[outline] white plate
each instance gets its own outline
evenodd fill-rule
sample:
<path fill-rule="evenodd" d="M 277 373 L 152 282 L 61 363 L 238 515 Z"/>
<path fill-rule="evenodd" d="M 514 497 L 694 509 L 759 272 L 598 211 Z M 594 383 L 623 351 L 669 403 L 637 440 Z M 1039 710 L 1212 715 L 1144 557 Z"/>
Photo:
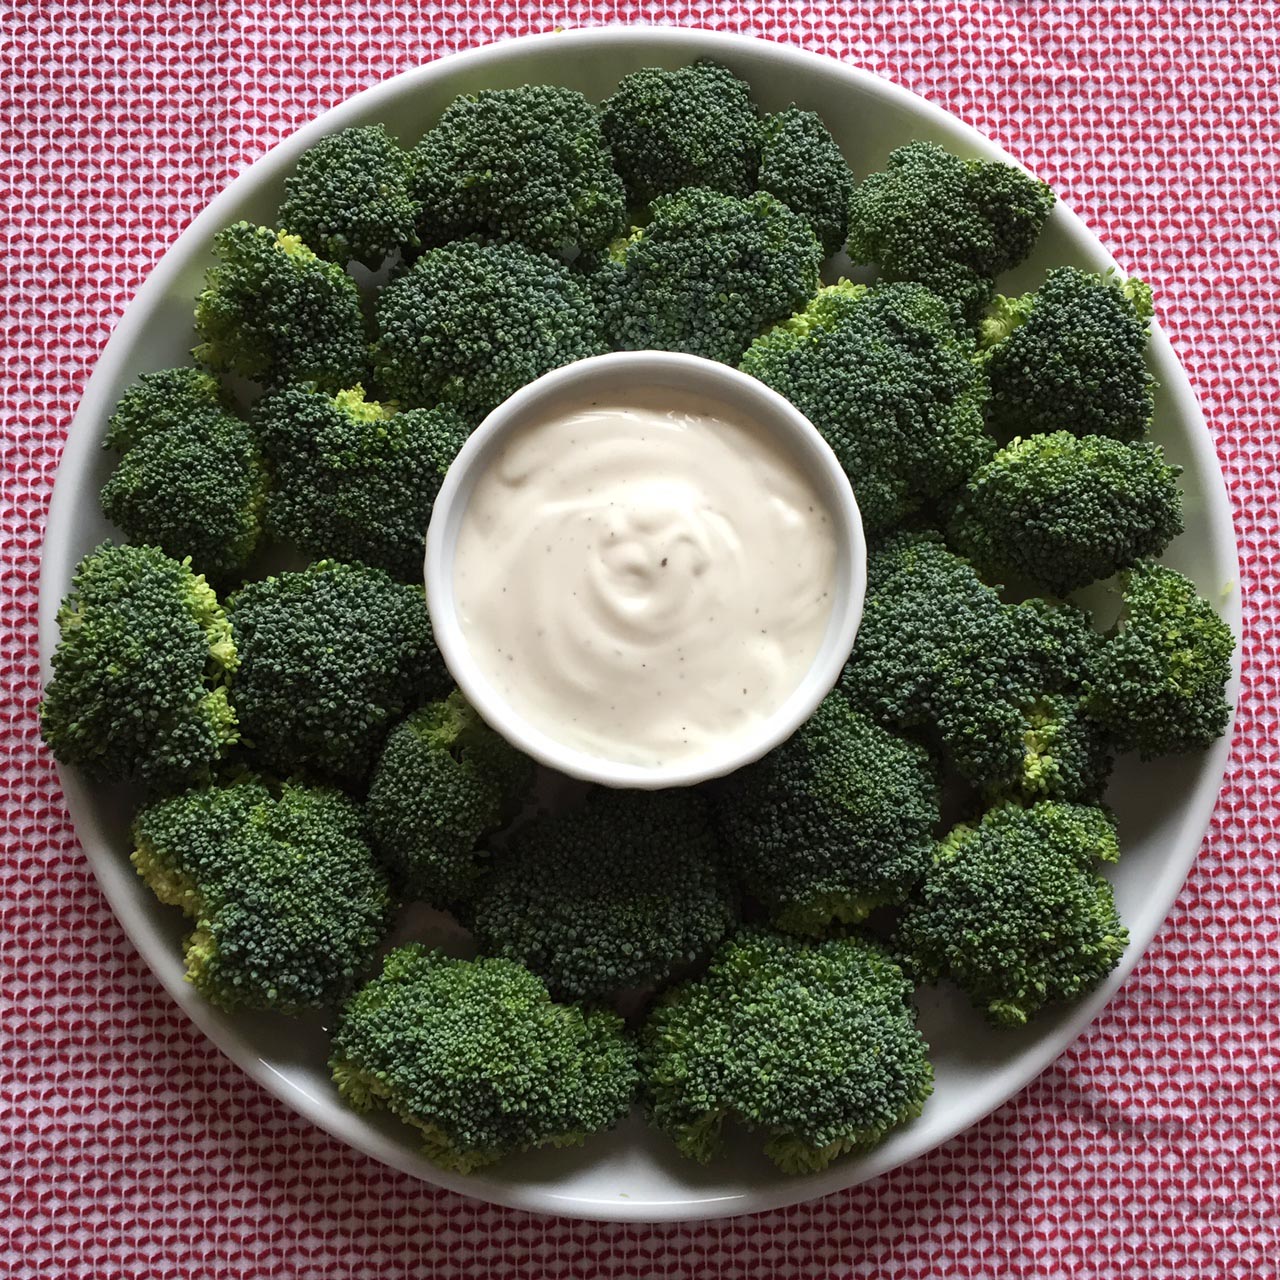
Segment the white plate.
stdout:
<path fill-rule="evenodd" d="M 948 989 L 922 992 L 922 1026 L 933 1047 L 937 1087 L 922 1116 L 865 1157 L 842 1160 L 818 1175 L 785 1178 L 763 1159 L 751 1139 L 735 1140 L 727 1157 L 704 1169 L 680 1158 L 670 1144 L 635 1120 L 577 1150 L 531 1153 L 475 1177 L 445 1173 L 417 1155 L 410 1132 L 394 1121 L 369 1120 L 341 1106 L 325 1070 L 326 1038 L 320 1025 L 263 1015 L 228 1015 L 208 1005 L 184 980 L 179 941 L 186 930 L 178 913 L 157 903 L 129 865 L 125 803 L 121 795 L 88 786 L 71 770 L 61 771 L 67 802 L 80 840 L 117 917 L 166 988 L 211 1040 L 268 1090 L 341 1140 L 425 1180 L 486 1200 L 523 1209 L 607 1220 L 697 1219 L 774 1208 L 845 1188 L 918 1156 L 973 1124 L 1048 1066 L 1096 1017 L 1141 956 L 1178 894 L 1210 820 L 1229 749 L 1229 734 L 1206 752 L 1143 767 L 1123 761 L 1109 797 L 1119 815 L 1124 857 L 1111 876 L 1132 941 L 1120 966 L 1091 998 L 1015 1032 L 994 1031 Z M 217 230 L 240 218 L 271 223 L 285 178 L 306 146 L 339 127 L 383 121 L 410 143 L 457 93 L 537 81 L 569 85 L 599 100 L 628 72 L 647 65 L 679 66 L 699 56 L 718 58 L 750 82 L 762 107 L 773 110 L 794 102 L 820 112 L 859 175 L 879 166 L 893 147 L 923 137 L 968 155 L 1010 160 L 1001 149 L 945 112 L 885 80 L 827 58 L 749 38 L 678 29 L 611 28 L 522 38 L 445 58 L 362 92 L 297 132 L 235 179 L 177 240 L 124 313 L 85 390 L 58 472 L 42 560 L 40 648 L 44 677 L 57 636 L 55 612 L 78 558 L 112 531 L 100 513 L 97 492 L 109 469 L 98 443 L 117 396 L 140 372 L 189 362 L 192 308 Z M 1151 357 L 1160 385 L 1155 436 L 1184 471 L 1187 531 L 1171 548 L 1166 560 L 1193 577 L 1240 635 L 1236 553 L 1227 495 L 1208 432 L 1187 380 L 1164 335 L 1155 332 Z M 1007 292 L 1034 285 L 1047 267 L 1065 262 L 1097 270 L 1114 261 L 1078 219 L 1059 203 L 1030 263 L 1000 282 Z M 1229 697 L 1238 689 L 1238 661 Z"/>

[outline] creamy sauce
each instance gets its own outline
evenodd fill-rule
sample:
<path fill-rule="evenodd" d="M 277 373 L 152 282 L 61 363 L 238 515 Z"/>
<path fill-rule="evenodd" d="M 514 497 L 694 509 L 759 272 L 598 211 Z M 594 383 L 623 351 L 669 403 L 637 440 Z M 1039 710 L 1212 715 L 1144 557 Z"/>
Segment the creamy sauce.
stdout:
<path fill-rule="evenodd" d="M 462 632 L 478 666 L 518 713 L 555 740 L 613 761 L 650 766 L 691 758 L 743 734 L 780 706 L 801 682 L 819 648 L 830 616 L 837 551 L 831 514 L 810 479 L 765 427 L 722 417 L 723 407 L 682 394 L 653 392 L 621 404 L 598 403 L 518 426 L 478 479 L 462 518 L 454 562 L 454 591 Z"/>

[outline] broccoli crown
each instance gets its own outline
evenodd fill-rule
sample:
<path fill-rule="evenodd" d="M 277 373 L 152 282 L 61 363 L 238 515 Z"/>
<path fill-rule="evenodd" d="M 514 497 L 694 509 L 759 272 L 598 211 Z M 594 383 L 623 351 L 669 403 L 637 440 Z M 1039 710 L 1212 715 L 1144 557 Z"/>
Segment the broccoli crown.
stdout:
<path fill-rule="evenodd" d="M 241 221 L 219 232 L 213 249 L 221 261 L 207 272 L 205 288 L 196 300 L 195 322 L 202 341 L 193 351 L 196 359 L 217 371 L 231 371 L 268 386 L 290 381 L 310 381 L 334 391 L 361 381 L 367 358 L 364 323 L 355 282 L 338 266 L 317 257 L 297 236 Z"/>
<path fill-rule="evenodd" d="M 854 190 L 849 207 L 850 231 L 848 251 L 852 261 L 877 265 L 885 279 L 919 282 L 947 300 L 969 321 L 975 322 L 994 292 L 993 277 L 1019 264 L 1029 254 L 1056 199 L 1049 187 L 1007 164 L 960 158 L 931 142 L 915 141 L 891 152 L 884 170 L 867 176 Z"/>
<path fill-rule="evenodd" d="M 416 192 L 423 207 L 423 239 L 434 245 L 471 235 L 521 242 L 534 249 L 551 253 L 600 250 L 624 229 L 625 199 L 622 182 L 613 170 L 596 111 L 580 93 L 558 86 L 528 85 L 482 92 L 457 97 L 415 148 Z"/>
<path fill-rule="evenodd" d="M 686 187 L 702 187 L 736 196 L 746 196 L 753 188 L 760 156 L 761 126 L 748 86 L 723 66 L 705 59 L 675 71 L 647 67 L 625 76 L 600 109 L 602 129 L 631 204 L 639 206 Z"/>
<path fill-rule="evenodd" d="M 1064 430 L 1128 441 L 1140 440 L 1149 427 L 1154 409 L 1154 381 L 1147 369 L 1145 356 L 1152 313 L 1150 288 L 1138 280 L 1123 280 L 1112 273 L 1090 274 L 1070 266 L 1051 269 L 1039 290 L 1019 298 L 996 297 L 982 325 L 982 356 L 992 386 L 986 413 L 992 429 L 1005 436 Z"/>
<path fill-rule="evenodd" d="M 120 452 L 121 458 L 100 493 L 104 514 L 136 543 L 156 546 L 175 558 L 190 557 L 199 570 L 220 578 L 241 571 L 258 543 L 267 481 L 255 437 L 247 425 L 231 413 L 224 394 L 213 376 L 191 367 L 145 373 L 126 391 L 109 422 L 103 446 Z"/>
<path fill-rule="evenodd" d="M 702 188 L 689 188 L 653 201 L 650 223 L 613 247 L 610 259 L 595 272 L 593 285 L 610 340 L 617 349 L 681 351 L 728 363 L 736 363 L 753 339 L 765 328 L 802 306 L 818 287 L 821 250 L 805 219 L 763 191 L 742 199 Z"/>
<path fill-rule="evenodd" d="M 804 413 L 827 440 L 853 484 L 865 526 L 874 532 L 895 523 L 921 503 L 959 483 L 996 450 L 980 415 L 986 384 L 972 361 L 973 339 L 957 330 L 947 305 L 920 286 L 907 284 L 867 287 L 844 282 L 821 289 L 804 310 L 758 338 L 743 357 L 741 368 L 782 394 Z"/>
<path fill-rule="evenodd" d="M 554 817 L 539 818 L 517 830 L 507 851 L 496 856 L 475 900 L 472 926 L 482 950 L 518 961 L 539 975 L 558 998 L 580 999 L 606 996 L 622 989 L 663 985 L 679 968 L 711 950 L 737 918 L 732 894 L 717 862 L 718 848 L 704 799 L 695 791 L 633 792 L 603 789 L 593 792 L 582 807 Z"/>
<path fill-rule="evenodd" d="M 1181 495 L 1176 481 L 1182 468 L 1168 465 L 1159 446 L 1147 442 L 1125 443 L 1102 436 L 1080 436 L 1064 431 L 1015 439 L 971 476 L 948 524 L 949 539 L 985 576 L 1019 575 L 1058 596 L 1111 575 L 1141 558 L 1157 556 L 1183 529 Z"/>
<path fill-rule="evenodd" d="M 638 1082 L 633 1053 L 616 1014 L 554 1004 L 542 982 L 522 967 L 504 959 L 456 960 L 413 944 L 391 951 L 381 972 L 348 1002 L 333 1037 L 332 1075 L 345 1101 L 362 1111 L 380 1105 L 420 1131 L 426 1155 L 440 1166 L 466 1174 L 512 1153 L 534 1147 L 579 1145 L 589 1134 L 612 1127 L 627 1113 Z"/>
<path fill-rule="evenodd" d="M 913 989 L 896 965 L 874 944 L 853 936 L 809 945 L 793 937 L 752 929 L 727 940 L 716 953 L 705 976 L 674 989 L 657 1005 L 641 1033 L 640 1064 L 643 1095 L 651 1122 L 671 1136 L 684 1154 L 705 1163 L 719 1151 L 728 1118 L 765 1135 L 765 1152 L 787 1173 L 819 1171 L 844 1152 L 872 1146 L 894 1128 L 919 1114 L 932 1088 L 932 1071 L 910 1002 Z"/>
<path fill-rule="evenodd" d="M 478 877 L 481 857 L 475 848 L 480 838 L 504 825 L 527 796 L 534 780 L 534 763 L 490 729 L 456 689 L 447 699 L 420 707 L 392 732 L 384 748 L 369 788 L 368 816 L 376 848 L 405 889 L 405 896 L 445 907 L 470 893 Z"/>
<path fill-rule="evenodd" d="M 337 790 L 287 784 L 275 789 L 249 776 L 226 786 L 203 787 L 146 807 L 135 819 L 133 865 L 162 902 L 181 907 L 197 926 L 186 942 L 187 978 L 212 1002 L 228 1010 L 245 1007 L 294 1014 L 335 1003 L 347 996 L 370 964 L 388 923 L 390 903 L 386 882 L 365 839 L 361 808 Z"/>
<path fill-rule="evenodd" d="M 726 863 L 741 875 L 745 888 L 766 907 L 775 925 L 788 931 L 818 934 L 834 921 L 859 921 L 877 906 L 900 903 L 928 865 L 939 808 L 938 784 L 932 764 L 924 748 L 897 738 L 851 706 L 841 694 L 833 693 L 789 740 L 755 764 L 730 775 L 718 795 L 717 818 L 726 849 Z"/>
<path fill-rule="evenodd" d="M 854 178 L 836 142 L 817 114 L 793 106 L 766 118 L 763 128 L 763 139 L 758 179 L 759 188 L 777 197 L 808 221 L 827 256 L 841 251 L 848 234 L 848 206 L 854 187 Z"/>
<path fill-rule="evenodd" d="M 61 635 L 52 658 L 53 676 L 45 690 L 41 711 L 42 735 L 58 759 L 100 779 L 129 779 L 162 789 L 205 779 L 238 737 L 236 718 L 229 704 L 226 683 L 238 660 L 230 626 L 212 588 L 183 561 L 175 561 L 155 547 L 103 544 L 82 558 L 57 615 Z"/>
<path fill-rule="evenodd" d="M 273 467 L 275 483 L 268 502 L 267 521 L 273 533 L 291 542 L 311 556 L 330 556 L 380 567 L 405 581 L 421 579 L 425 534 L 442 479 L 469 432 L 461 418 L 449 406 L 396 413 L 393 406 L 366 401 L 361 386 L 331 396 L 303 387 L 288 387 L 264 397 L 255 407 L 253 422 Z"/>
<path fill-rule="evenodd" d="M 277 216 L 281 226 L 301 239 L 316 255 L 344 267 L 353 258 L 375 271 L 396 249 L 418 246 L 416 226 L 422 207 L 413 194 L 414 157 L 380 124 L 347 128 L 321 139 L 301 156 L 293 173 L 284 181 L 285 195 Z"/>
<path fill-rule="evenodd" d="M 1235 640 L 1229 627 L 1184 575 L 1170 568 L 1143 560 L 1123 575 L 1123 614 L 1107 640 L 1092 656 L 1085 679 L 1086 707 L 1110 732 L 1121 750 L 1137 750 L 1144 758 L 1204 748 L 1221 735 L 1230 721 L 1231 707 L 1224 697 Z"/>
<path fill-rule="evenodd" d="M 451 685 L 433 640 L 422 586 L 397 582 L 380 569 L 323 560 L 300 572 L 287 572 L 246 585 L 227 602 L 240 661 L 232 695 L 245 741 L 264 765 L 282 776 L 307 769 L 346 783 L 362 783 L 376 758 L 387 730 L 414 701 L 445 692 Z"/>
<path fill-rule="evenodd" d="M 487 244 L 459 241 L 428 251 L 406 274 L 388 284 L 379 295 L 374 362 L 379 385 L 387 395 L 407 407 L 428 407 L 444 402 L 475 422 L 521 387 L 550 370 L 605 350 L 599 331 L 599 320 L 586 284 L 559 261 L 515 243 Z"/>
<path fill-rule="evenodd" d="M 1079 696 L 1048 694 L 1031 703 L 1026 710 L 1026 728 L 1023 735 L 1024 751 L 1021 771 L 1011 778 L 1002 778 L 985 790 L 990 801 L 1009 798 L 1032 802 L 1043 799 L 1088 802 L 1101 800 L 1114 762 L 1109 735 L 1085 709 Z"/>
<path fill-rule="evenodd" d="M 949 976 L 996 1025 L 1024 1024 L 1047 1003 L 1072 1000 L 1095 987 L 1117 965 L 1129 938 L 1118 917 L 1110 885 L 1092 869 L 1094 860 L 1116 861 L 1119 851 L 1113 819 L 1105 809 L 1046 800 L 1027 809 L 1013 803 L 988 810 L 975 826 L 959 825 L 937 846 L 934 864 L 900 920 L 898 940 L 913 966 L 927 981 Z"/>

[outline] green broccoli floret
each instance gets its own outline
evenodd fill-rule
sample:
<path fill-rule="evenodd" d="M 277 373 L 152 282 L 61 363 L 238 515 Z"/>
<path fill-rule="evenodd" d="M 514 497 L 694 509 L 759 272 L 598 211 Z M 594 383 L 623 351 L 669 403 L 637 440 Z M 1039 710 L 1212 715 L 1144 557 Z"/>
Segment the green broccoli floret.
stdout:
<path fill-rule="evenodd" d="M 422 236 L 429 245 L 473 235 L 519 241 L 533 249 L 555 254 L 600 250 L 622 231 L 626 221 L 623 184 L 613 169 L 595 108 L 577 91 L 557 86 L 526 85 L 515 88 L 483 91 L 457 97 L 418 144 L 414 154 L 417 172 L 415 191 L 423 207 Z"/>
<path fill-rule="evenodd" d="M 412 713 L 388 738 L 369 788 L 368 813 L 375 846 L 409 897 L 444 907 L 470 894 L 478 877 L 482 855 L 475 850 L 479 840 L 511 819 L 533 786 L 534 763 L 492 730 L 456 690 L 443 701 L 431 703 Z"/>
<path fill-rule="evenodd" d="M 717 796 L 717 820 L 725 845 L 725 864 L 740 875 L 745 888 L 765 907 L 775 925 L 790 932 L 819 934 L 834 921 L 857 922 L 878 906 L 900 903 L 928 865 L 939 811 L 938 779 L 925 749 L 897 738 L 855 709 L 838 692 L 827 696 L 814 715 L 786 742 L 758 762 L 729 776 Z"/>
<path fill-rule="evenodd" d="M 1205 748 L 1224 733 L 1232 712 L 1224 696 L 1235 642 L 1231 630 L 1185 576 L 1170 568 L 1144 560 L 1122 575 L 1123 613 L 1104 644 L 1092 656 L 1085 679 L 1086 705 L 1090 713 L 1112 734 L 1120 750 L 1136 750 L 1145 758 Z"/>
<path fill-rule="evenodd" d="M 287 572 L 248 584 L 229 599 L 228 608 L 240 662 L 232 695 L 244 738 L 264 767 L 282 776 L 309 770 L 345 783 L 361 784 L 376 759 L 387 731 L 408 707 L 425 698 L 442 695 L 452 686 L 433 640 L 422 586 L 397 582 L 380 569 L 323 560 L 300 572 Z"/>
<path fill-rule="evenodd" d="M 982 357 L 992 388 L 986 411 L 990 427 L 1003 437 L 1064 430 L 1080 435 L 1097 434 L 1123 441 L 1138 441 L 1148 429 L 1154 412 L 1154 381 L 1146 366 L 1146 352 L 1152 315 L 1151 290 L 1143 282 L 1109 273 L 1091 274 L 1070 266 L 1052 269 L 1040 289 L 1018 298 L 995 297 L 982 324 Z"/>
<path fill-rule="evenodd" d="M 747 84 L 717 63 L 701 60 L 679 69 L 646 68 L 623 77 L 614 93 L 600 106 L 602 128 L 631 203 L 637 207 L 686 187 L 703 187 L 736 196 L 746 196 L 754 186 L 759 159 L 762 127 Z"/>
<path fill-rule="evenodd" d="M 933 866 L 899 923 L 898 942 L 920 977 L 931 982 L 947 976 L 997 1025 L 1020 1026 L 1048 1003 L 1074 1000 L 1096 986 L 1119 962 L 1129 938 L 1117 914 L 1111 887 L 1092 867 L 1094 860 L 1114 861 L 1120 856 L 1113 818 L 1102 808 L 1046 801 L 1027 808 L 1012 804 L 992 808 L 975 826 L 959 825 L 938 845 Z"/>
<path fill-rule="evenodd" d="M 960 158 L 931 142 L 915 141 L 891 152 L 883 171 L 869 175 L 855 188 L 850 205 L 849 257 L 855 262 L 877 265 L 886 281 L 917 281 L 949 301 L 969 322 L 976 322 L 994 291 L 994 276 L 1017 265 L 1028 256 L 1056 200 L 1048 186 L 1005 163 Z"/>
<path fill-rule="evenodd" d="M 681 966 L 711 951 L 737 918 L 732 894 L 717 862 L 718 850 L 705 801 L 695 791 L 633 792 L 603 789 L 592 793 L 584 806 L 555 817 L 542 818 L 518 829 L 508 850 L 496 856 L 474 903 L 472 928 L 483 951 L 520 961 L 544 979 L 554 996 L 574 999 L 606 996 L 624 988 L 662 985 Z"/>
<path fill-rule="evenodd" d="M 101 492 L 103 511 L 134 542 L 156 546 L 175 558 L 190 557 L 198 569 L 220 579 L 240 572 L 258 543 L 267 481 L 256 440 L 250 428 L 230 411 L 229 401 L 212 375 L 194 368 L 178 368 L 144 374 L 123 395 L 108 425 L 103 447 L 119 452 L 120 459 Z"/>
<path fill-rule="evenodd" d="M 758 338 L 743 357 L 741 368 L 779 392 L 801 410 L 825 437 L 851 480 L 865 526 L 874 533 L 898 522 L 928 497 L 938 496 L 959 483 L 995 452 L 995 441 L 986 431 L 980 411 L 986 385 L 972 361 L 973 340 L 957 330 L 947 305 L 918 285 L 862 286 L 845 282 L 821 289 L 804 310 Z"/>
<path fill-rule="evenodd" d="M 519 388 L 550 370 L 605 350 L 598 317 L 586 284 L 559 261 L 515 243 L 484 245 L 459 241 L 427 252 L 409 272 L 388 284 L 379 296 L 374 360 L 378 382 L 385 395 L 406 407 L 452 406 L 474 424 Z"/>
<path fill-rule="evenodd" d="M 374 271 L 397 249 L 418 247 L 417 225 L 422 206 L 413 193 L 414 159 L 381 124 L 349 127 L 319 140 L 300 157 L 295 172 L 284 180 L 285 195 L 278 214 L 279 225 L 298 237 L 320 257 L 342 266 L 355 259 Z"/>
<path fill-rule="evenodd" d="M 354 560 L 383 568 L 400 579 L 421 580 L 425 533 L 444 474 L 469 433 L 462 419 L 448 406 L 396 413 L 393 405 L 366 401 L 360 386 L 330 396 L 302 387 L 288 387 L 265 397 L 255 406 L 253 422 L 273 467 L 275 484 L 268 503 L 267 521 L 272 532 L 294 544 L 309 555 Z"/>
<path fill-rule="evenodd" d="M 838 253 L 847 239 L 849 202 L 854 188 L 854 178 L 836 142 L 818 115 L 794 106 L 765 118 L 758 187 L 782 200 L 790 208 L 807 219 L 827 256 Z"/>
<path fill-rule="evenodd" d="M 524 968 L 504 959 L 457 960 L 413 944 L 389 953 L 381 975 L 367 984 L 348 1002 L 334 1036 L 330 1067 L 342 1098 L 358 1110 L 384 1107 L 420 1132 L 426 1157 L 445 1168 L 468 1174 L 515 1152 L 543 1146 L 578 1146 L 592 1133 L 612 1128 L 627 1112 L 638 1084 L 633 1052 L 616 1014 L 553 1004 L 544 985 Z"/>
<path fill-rule="evenodd" d="M 1009 574 L 1018 575 L 1058 596 L 1109 576 L 1143 558 L 1159 555 L 1183 529 L 1181 495 L 1176 482 L 1182 468 L 1168 465 L 1159 446 L 1145 442 L 1128 444 L 1100 436 L 1079 436 L 1063 431 L 1014 440 L 970 477 L 948 524 L 949 539 L 984 575 L 999 579 Z"/>
<path fill-rule="evenodd" d="M 1087 712 L 1079 695 L 1047 694 L 1025 706 L 1024 752 L 1020 771 L 1013 778 L 998 778 L 983 789 L 989 802 L 1010 798 L 1027 802 L 1047 799 L 1087 802 L 1100 801 L 1115 762 L 1111 740 L 1102 726 Z"/>
<path fill-rule="evenodd" d="M 135 819 L 133 865 L 162 902 L 182 908 L 196 925 L 186 942 L 187 977 L 206 998 L 225 1009 L 249 1008 L 295 1014 L 336 1003 L 348 995 L 369 966 L 388 924 L 391 905 L 386 882 L 365 839 L 361 807 L 337 790 L 286 784 L 275 789 L 251 777 L 227 785 L 200 788 L 146 807 Z"/>
<path fill-rule="evenodd" d="M 231 629 L 212 588 L 184 562 L 173 560 L 157 548 L 103 544 L 81 559 L 57 616 L 61 635 L 51 661 L 53 673 L 41 706 L 41 733 L 58 759 L 102 780 L 128 779 L 163 789 L 205 779 L 238 738 L 236 718 L 229 704 L 226 683 L 238 660 Z"/>
<path fill-rule="evenodd" d="M 879 947 L 854 936 L 815 944 L 761 930 L 749 930 L 723 943 L 703 977 L 673 990 L 656 1006 L 641 1034 L 640 1069 L 647 1116 L 688 1156 L 705 1164 L 720 1150 L 727 1120 L 765 1134 L 764 1152 L 787 1173 L 819 1171 L 843 1153 L 874 1147 L 891 1130 L 920 1114 L 933 1086 L 927 1046 L 915 1026 L 911 984 Z"/>
<path fill-rule="evenodd" d="M 214 251 L 221 261 L 207 272 L 205 289 L 196 300 L 195 323 L 202 341 L 192 352 L 197 360 L 218 372 L 230 371 L 268 386 L 291 381 L 312 381 L 333 392 L 362 381 L 367 359 L 364 321 L 355 282 L 338 266 L 317 257 L 297 236 L 241 221 L 219 232 L 214 241 Z"/>

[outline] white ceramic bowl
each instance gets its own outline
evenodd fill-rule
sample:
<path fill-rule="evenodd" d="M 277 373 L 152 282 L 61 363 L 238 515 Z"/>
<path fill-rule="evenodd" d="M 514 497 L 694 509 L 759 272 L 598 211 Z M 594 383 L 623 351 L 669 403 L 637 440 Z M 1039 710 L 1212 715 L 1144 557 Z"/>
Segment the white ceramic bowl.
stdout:
<path fill-rule="evenodd" d="M 487 1200 L 524 1209 L 584 1217 L 640 1220 L 705 1218 L 763 1210 L 836 1191 L 910 1160 L 968 1127 L 1040 1073 L 1090 1024 L 1127 976 L 1168 913 L 1199 847 L 1217 797 L 1229 748 L 1229 734 L 1205 752 L 1139 767 L 1122 760 L 1109 796 L 1119 818 L 1124 856 L 1110 874 L 1131 945 L 1113 975 L 1086 999 L 1015 1032 L 991 1030 L 953 991 L 921 992 L 921 1025 L 933 1047 L 937 1087 L 923 1114 L 865 1157 L 843 1160 L 815 1176 L 783 1177 L 758 1155 L 758 1143 L 745 1138 L 705 1170 L 676 1156 L 672 1145 L 634 1120 L 580 1149 L 532 1153 L 470 1178 L 443 1172 L 418 1155 L 408 1131 L 395 1121 L 362 1117 L 340 1105 L 325 1070 L 326 1036 L 318 1023 L 265 1016 L 227 1015 L 206 1004 L 184 980 L 180 949 L 184 926 L 177 912 L 159 905 L 127 863 L 128 798 L 62 771 L 65 794 L 81 843 L 114 910 L 149 965 L 202 1030 L 260 1084 L 345 1142 L 428 1181 Z M 57 635 L 55 612 L 79 557 L 110 533 L 95 496 L 107 470 L 99 444 L 107 417 L 123 388 L 142 371 L 184 363 L 191 343 L 191 308 L 218 229 L 239 218 L 271 221 L 287 175 L 304 149 L 325 133 L 350 125 L 383 121 L 411 142 L 457 93 L 538 81 L 569 85 L 599 99 L 626 73 L 647 65 L 679 66 L 700 56 L 720 59 L 752 83 L 759 104 L 772 111 L 793 101 L 822 113 L 858 175 L 880 165 L 891 149 L 914 138 L 930 138 L 964 154 L 1009 161 L 1003 150 L 935 106 L 873 75 L 820 56 L 754 39 L 681 29 L 610 28 L 524 38 L 445 58 L 362 92 L 297 132 L 230 184 L 177 240 L 131 303 L 98 362 L 70 431 L 50 509 L 42 569 L 40 648 L 45 677 Z M 1164 335 L 1154 332 L 1150 359 L 1159 384 L 1155 437 L 1184 471 L 1187 529 L 1165 557 L 1214 600 L 1239 636 L 1238 568 L 1228 500 L 1212 443 L 1188 382 Z M 1073 213 L 1058 204 L 1030 262 L 1000 282 L 1007 291 L 1029 287 L 1054 263 L 1103 270 L 1114 261 Z M 1238 661 L 1229 696 L 1238 692 Z"/>

